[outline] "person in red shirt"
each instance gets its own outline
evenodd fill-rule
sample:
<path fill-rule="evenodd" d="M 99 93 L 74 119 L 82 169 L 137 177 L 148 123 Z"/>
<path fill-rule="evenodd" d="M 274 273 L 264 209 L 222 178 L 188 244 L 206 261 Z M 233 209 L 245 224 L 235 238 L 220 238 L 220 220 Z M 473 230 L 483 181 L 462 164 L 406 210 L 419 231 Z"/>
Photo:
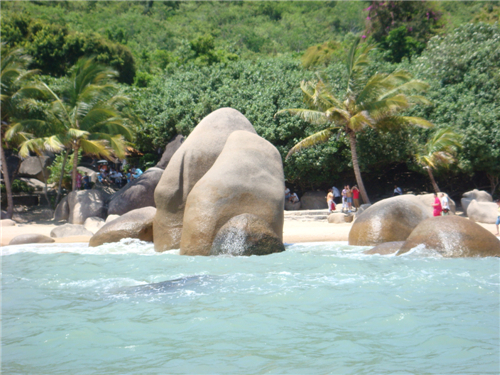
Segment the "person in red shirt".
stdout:
<path fill-rule="evenodd" d="M 433 205 L 433 215 L 434 217 L 439 216 L 441 216 L 442 208 L 441 202 L 438 197 L 436 192 L 435 194 L 434 192 L 435 201 Z"/>
<path fill-rule="evenodd" d="M 355 209 L 356 207 L 356 211 L 358 210 L 360 206 L 359 199 L 359 190 L 355 184 L 351 189 L 353 198 Z"/>

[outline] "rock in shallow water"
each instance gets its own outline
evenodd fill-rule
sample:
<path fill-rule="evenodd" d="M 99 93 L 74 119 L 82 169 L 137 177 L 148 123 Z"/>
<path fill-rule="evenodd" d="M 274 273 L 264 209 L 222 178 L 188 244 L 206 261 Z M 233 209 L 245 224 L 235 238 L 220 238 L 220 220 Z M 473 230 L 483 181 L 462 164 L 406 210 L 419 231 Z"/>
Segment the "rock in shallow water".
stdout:
<path fill-rule="evenodd" d="M 436 251 L 444 257 L 475 257 L 500 256 L 500 242 L 497 237 L 481 226 L 465 218 L 454 216 L 446 216 L 442 217 L 434 217 L 421 222 L 412 232 L 396 255 L 401 255 L 418 246 L 423 246 L 427 249 Z"/>
<path fill-rule="evenodd" d="M 133 210 L 107 223 L 99 229 L 90 240 L 89 245 L 92 247 L 99 246 L 105 243 L 119 242 L 122 238 L 136 238 L 145 241 L 153 241 L 153 219 L 156 213 L 156 208 L 152 207 L 146 207 L 134 210 Z"/>
<path fill-rule="evenodd" d="M 252 255 L 265 255 L 284 251 L 285 247 L 281 240 L 270 227 L 268 223 L 255 215 L 247 214 L 243 214 L 232 218 L 219 230 L 214 240 L 210 251 L 210 255 L 218 255 L 225 254 L 238 256 L 239 255 L 247 256 Z"/>
<path fill-rule="evenodd" d="M 404 241 L 418 224 L 424 220 L 430 217 L 430 212 L 414 195 L 403 195 L 382 200 L 372 205 L 359 215 L 353 225 L 349 234 L 349 244 L 356 246 L 375 246 L 387 242 L 400 241 Z"/>
<path fill-rule="evenodd" d="M 237 110 L 230 108 L 221 108 L 209 114 L 199 123 L 171 158 L 158 184 L 154 194 L 155 202 L 157 209 L 157 214 L 154 220 L 154 229 L 157 234 L 154 241 L 155 251 L 159 252 L 179 248 L 183 226 L 184 210 L 188 196 L 195 185 L 213 165 L 224 147 L 229 136 L 235 131 L 242 130 L 256 135 L 256 133 L 251 123 Z M 283 207 L 283 196 L 280 203 Z"/>
<path fill-rule="evenodd" d="M 86 229 L 83 225 L 71 224 L 65 224 L 53 229 L 50 233 L 50 237 L 56 238 L 60 238 L 76 236 L 92 236 L 93 233 Z"/>
<path fill-rule="evenodd" d="M 284 177 L 281 157 L 277 149 L 269 142 L 257 135 L 246 131 L 235 131 L 229 137 L 221 153 L 209 171 L 199 180 L 190 193 L 187 200 L 185 209 L 180 250 L 180 255 L 209 255 L 215 236 L 224 224 L 232 218 L 242 214 L 252 214 L 264 220 L 281 241 L 283 230 L 284 212 L 283 201 Z"/>
<path fill-rule="evenodd" d="M 9 245 L 19 245 L 23 244 L 40 243 L 52 243 L 56 241 L 54 239 L 41 234 L 22 234 L 15 237 L 10 241 Z"/>

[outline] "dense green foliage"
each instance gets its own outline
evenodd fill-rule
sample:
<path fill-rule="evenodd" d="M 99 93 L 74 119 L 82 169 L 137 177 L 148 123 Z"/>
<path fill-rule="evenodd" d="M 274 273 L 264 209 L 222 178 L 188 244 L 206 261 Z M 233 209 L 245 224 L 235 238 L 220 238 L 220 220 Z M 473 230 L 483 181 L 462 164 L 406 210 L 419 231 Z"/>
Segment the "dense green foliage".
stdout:
<path fill-rule="evenodd" d="M 25 182 L 21 180 L 14 180 L 11 187 L 13 193 L 32 193 L 34 192 L 34 188 L 30 186 Z M 2 194 L 6 193 L 6 189 L 5 184 L 1 184 L 0 187 Z"/>
<path fill-rule="evenodd" d="M 12 47 L 21 48 L 33 58 L 30 64 L 30 68 L 39 69 L 45 73 L 57 76 L 65 75 L 70 67 L 81 57 L 87 55 L 93 55 L 99 63 L 110 65 L 120 73 L 119 78 L 121 82 L 130 84 L 134 81 L 135 71 L 134 60 L 131 51 L 125 46 L 108 40 L 95 33 L 71 32 L 66 26 L 38 21 L 22 14 L 18 15 L 13 14 L 1 24 L 2 41 Z"/>
<path fill-rule="evenodd" d="M 32 67 L 42 69 L 42 79 L 59 95 L 68 81 L 69 68 L 83 55 L 96 55 L 97 60 L 110 65 L 120 72 L 120 81 L 134 86 L 122 85 L 125 94 L 134 98 L 130 105 L 144 122 L 138 126 L 134 146 L 147 155 L 163 146 L 177 133 L 188 134 L 202 118 L 217 108 L 231 106 L 245 114 L 254 125 L 258 133 L 275 145 L 284 157 L 296 142 L 314 133 L 317 128 L 295 117 L 273 117 L 280 109 L 304 106 L 300 82 L 314 78 L 314 71 L 320 69 L 331 84 L 334 95 L 343 93 L 347 85 L 344 66 L 347 47 L 355 37 L 363 35 L 379 42 L 379 50 L 371 53 L 375 64 L 368 73 L 390 73 L 403 68 L 431 85 L 425 96 L 435 104 L 430 107 L 409 110 L 407 114 L 428 119 L 439 128 L 451 126 L 464 137 L 464 146 L 457 154 L 458 162 L 448 171 L 436 171 L 436 179 L 445 189 L 456 180 L 483 188 L 500 175 L 499 166 L 499 62 L 498 15 L 500 7 L 494 2 L 390 2 L 370 1 L 348 2 L 162 2 L 8 1 L 2 3 L 2 39 L 11 45 L 24 46 L 33 57 Z M 395 182 L 425 189 L 429 185 L 427 173 L 415 162 L 414 155 L 418 145 L 424 144 L 434 131 L 403 129 L 389 133 L 367 129 L 357 135 L 360 168 L 367 181 L 367 192 L 382 192 Z M 303 190 L 354 181 L 348 140 L 341 135 L 320 146 L 300 152 L 285 163 L 286 179 Z M 26 118 L 40 118 L 49 108 L 49 103 L 37 102 L 18 107 Z M 491 24 L 464 25 L 473 20 Z"/>

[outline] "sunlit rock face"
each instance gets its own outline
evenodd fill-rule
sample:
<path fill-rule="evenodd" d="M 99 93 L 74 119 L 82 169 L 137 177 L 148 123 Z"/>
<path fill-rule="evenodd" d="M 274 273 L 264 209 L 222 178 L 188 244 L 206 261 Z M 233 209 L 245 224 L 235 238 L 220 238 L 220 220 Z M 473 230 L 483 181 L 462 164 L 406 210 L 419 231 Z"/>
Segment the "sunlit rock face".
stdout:
<path fill-rule="evenodd" d="M 237 110 L 230 108 L 221 108 L 211 113 L 200 122 L 175 153 L 170 160 L 156 188 L 154 195 L 157 211 L 153 224 L 155 236 L 154 240 L 155 250 L 159 252 L 179 248 L 182 233 L 185 205 L 189 194 L 195 185 L 212 166 L 224 147 L 229 136 L 235 131 L 244 131 L 252 134 L 256 133 L 251 123 Z M 283 205 L 283 197 L 281 197 L 281 205 Z"/>
<path fill-rule="evenodd" d="M 275 234 L 280 241 L 282 241 L 284 214 L 283 200 L 284 178 L 282 162 L 279 152 L 272 144 L 255 134 L 245 131 L 235 131 L 229 137 L 219 157 L 207 173 L 201 178 L 190 192 L 186 203 L 180 248 L 181 255 L 209 255 L 216 235 L 224 224 L 234 217 L 243 214 L 250 214 L 262 219 Z M 157 233 L 155 227 L 155 243 Z"/>
<path fill-rule="evenodd" d="M 410 234 L 417 225 L 424 220 L 431 217 L 431 211 L 424 205 L 413 195 L 403 195 L 382 200 L 372 205 L 359 215 L 353 225 L 349 234 L 349 245 L 360 246 L 375 246 L 386 242 L 401 241 L 405 241 Z"/>
<path fill-rule="evenodd" d="M 485 223 L 490 224 L 495 224 L 498 216 L 498 207 L 496 203 L 492 202 L 479 202 L 473 199 L 468 206 L 466 212 L 469 219 L 475 222 Z"/>
<path fill-rule="evenodd" d="M 418 246 L 438 252 L 442 257 L 475 257 L 500 256 L 500 241 L 491 233 L 479 225 L 465 218 L 454 216 L 446 216 L 444 217 L 435 217 L 424 220 L 414 229 L 397 254 L 400 255 L 405 253 Z"/>
<path fill-rule="evenodd" d="M 254 215 L 248 214 L 243 214 L 234 217 L 224 224 L 216 235 L 210 250 L 210 255 L 231 255 L 235 256 L 264 255 L 284 251 L 285 249 L 281 239 L 271 228 L 267 222 Z"/>
<path fill-rule="evenodd" d="M 463 211 L 463 212 L 467 214 L 469 204 L 474 200 L 478 202 L 493 202 L 492 196 L 487 192 L 485 191 L 474 189 L 474 190 L 467 192 L 462 195 L 461 204 Z"/>

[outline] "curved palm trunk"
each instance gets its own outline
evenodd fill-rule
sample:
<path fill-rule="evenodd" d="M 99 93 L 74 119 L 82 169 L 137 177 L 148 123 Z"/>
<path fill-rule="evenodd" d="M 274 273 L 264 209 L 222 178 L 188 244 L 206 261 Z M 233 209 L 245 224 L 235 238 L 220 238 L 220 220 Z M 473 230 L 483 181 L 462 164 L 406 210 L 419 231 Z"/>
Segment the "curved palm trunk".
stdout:
<path fill-rule="evenodd" d="M 11 219 L 13 215 L 13 199 L 10 179 L 8 173 L 8 167 L 5 155 L 3 146 L 1 147 L 1 157 L 2 169 L 3 177 L 6 189 L 7 201 L 7 218 Z"/>
<path fill-rule="evenodd" d="M 38 156 L 38 158 L 41 168 L 42 174 L 44 181 L 44 194 L 46 201 L 47 205 L 50 205 L 50 202 L 48 196 L 47 189 L 48 191 L 47 184 L 47 177 L 45 173 L 45 171 L 42 160 L 41 161 L 41 156 Z"/>
<path fill-rule="evenodd" d="M 440 192 L 440 190 L 434 178 L 432 171 L 430 167 L 427 167 L 427 169 L 429 176 L 431 180 L 432 185 L 435 192 L 436 193 Z"/>
<path fill-rule="evenodd" d="M 72 180 L 72 191 L 75 191 L 76 189 L 76 182 L 77 172 L 78 160 L 78 156 L 79 146 L 77 142 L 74 146 L 73 161 Z"/>
<path fill-rule="evenodd" d="M 362 178 L 359 166 L 357 153 L 356 146 L 356 137 L 354 132 L 350 130 L 349 135 L 350 144 L 353 166 L 357 184 L 361 194 L 364 203 L 370 203 Z"/>
<path fill-rule="evenodd" d="M 64 156 L 62 165 L 61 174 L 59 179 L 57 197 L 56 195 L 55 207 L 57 207 L 61 195 L 63 178 L 64 178 L 65 168 L 69 152 L 67 151 L 66 151 Z"/>

